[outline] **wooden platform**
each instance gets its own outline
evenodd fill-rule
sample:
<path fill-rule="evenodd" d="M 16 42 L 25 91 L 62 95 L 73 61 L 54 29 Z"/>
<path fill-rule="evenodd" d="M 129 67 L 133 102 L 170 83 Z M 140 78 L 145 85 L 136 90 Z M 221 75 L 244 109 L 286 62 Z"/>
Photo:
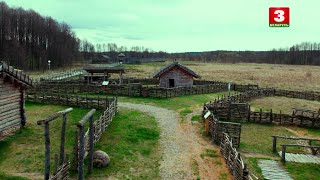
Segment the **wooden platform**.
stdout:
<path fill-rule="evenodd" d="M 307 154 L 298 154 L 290 153 L 286 153 L 285 156 L 286 161 L 289 162 L 307 163 L 311 163 L 320 164 L 320 156 L 311 155 Z M 279 155 L 281 156 L 282 152 L 283 151 L 279 151 Z"/>
<path fill-rule="evenodd" d="M 258 164 L 262 171 L 262 173 L 264 177 L 264 179 L 277 180 L 293 180 L 290 176 L 288 172 L 280 167 L 277 161 L 271 160 L 259 160 Z"/>

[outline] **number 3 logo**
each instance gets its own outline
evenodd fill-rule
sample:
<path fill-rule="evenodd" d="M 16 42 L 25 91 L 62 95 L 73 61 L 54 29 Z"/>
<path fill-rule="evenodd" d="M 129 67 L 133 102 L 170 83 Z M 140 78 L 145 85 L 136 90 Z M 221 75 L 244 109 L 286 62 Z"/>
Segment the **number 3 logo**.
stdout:
<path fill-rule="evenodd" d="M 283 22 L 285 19 L 285 15 L 284 17 L 285 13 L 283 10 L 277 10 L 273 13 L 278 16 L 277 17 L 273 19 L 277 22 Z"/>

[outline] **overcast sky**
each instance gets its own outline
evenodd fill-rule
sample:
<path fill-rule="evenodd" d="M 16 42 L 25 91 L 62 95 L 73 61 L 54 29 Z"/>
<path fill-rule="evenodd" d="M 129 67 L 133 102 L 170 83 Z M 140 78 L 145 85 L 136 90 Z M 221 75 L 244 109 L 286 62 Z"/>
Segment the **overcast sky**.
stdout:
<path fill-rule="evenodd" d="M 319 9 L 320 5 L 320 0 L 4 0 L 10 6 L 20 6 L 26 9 L 33 9 L 43 15 L 52 17 L 60 22 L 64 21 L 69 24 L 80 39 L 86 39 L 93 43 L 108 43 L 113 42 L 119 45 L 131 46 L 136 45 L 148 47 L 154 50 L 162 50 L 172 52 L 197 51 L 220 50 L 269 50 L 273 48 L 285 47 L 305 41 L 320 42 L 320 13 Z M 270 28 L 268 22 L 268 11 L 269 7 L 290 7 L 291 15 L 290 28 Z"/>

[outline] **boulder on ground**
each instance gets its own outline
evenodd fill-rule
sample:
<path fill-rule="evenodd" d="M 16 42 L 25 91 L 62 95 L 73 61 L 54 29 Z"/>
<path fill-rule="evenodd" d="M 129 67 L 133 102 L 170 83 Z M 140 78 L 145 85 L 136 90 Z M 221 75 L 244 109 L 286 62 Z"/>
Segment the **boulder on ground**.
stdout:
<path fill-rule="evenodd" d="M 93 165 L 96 167 L 105 167 L 109 165 L 110 161 L 110 159 L 107 153 L 103 151 L 99 150 L 97 151 L 95 151 L 93 155 Z"/>

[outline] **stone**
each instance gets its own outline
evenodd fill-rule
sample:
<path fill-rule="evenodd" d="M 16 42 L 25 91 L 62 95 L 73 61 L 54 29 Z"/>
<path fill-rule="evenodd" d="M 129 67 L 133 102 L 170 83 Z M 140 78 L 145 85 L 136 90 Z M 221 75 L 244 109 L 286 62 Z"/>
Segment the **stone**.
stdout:
<path fill-rule="evenodd" d="M 99 150 L 97 151 L 95 151 L 93 155 L 93 166 L 98 167 L 105 167 L 109 165 L 110 161 L 110 159 L 107 153 L 103 151 Z"/>

